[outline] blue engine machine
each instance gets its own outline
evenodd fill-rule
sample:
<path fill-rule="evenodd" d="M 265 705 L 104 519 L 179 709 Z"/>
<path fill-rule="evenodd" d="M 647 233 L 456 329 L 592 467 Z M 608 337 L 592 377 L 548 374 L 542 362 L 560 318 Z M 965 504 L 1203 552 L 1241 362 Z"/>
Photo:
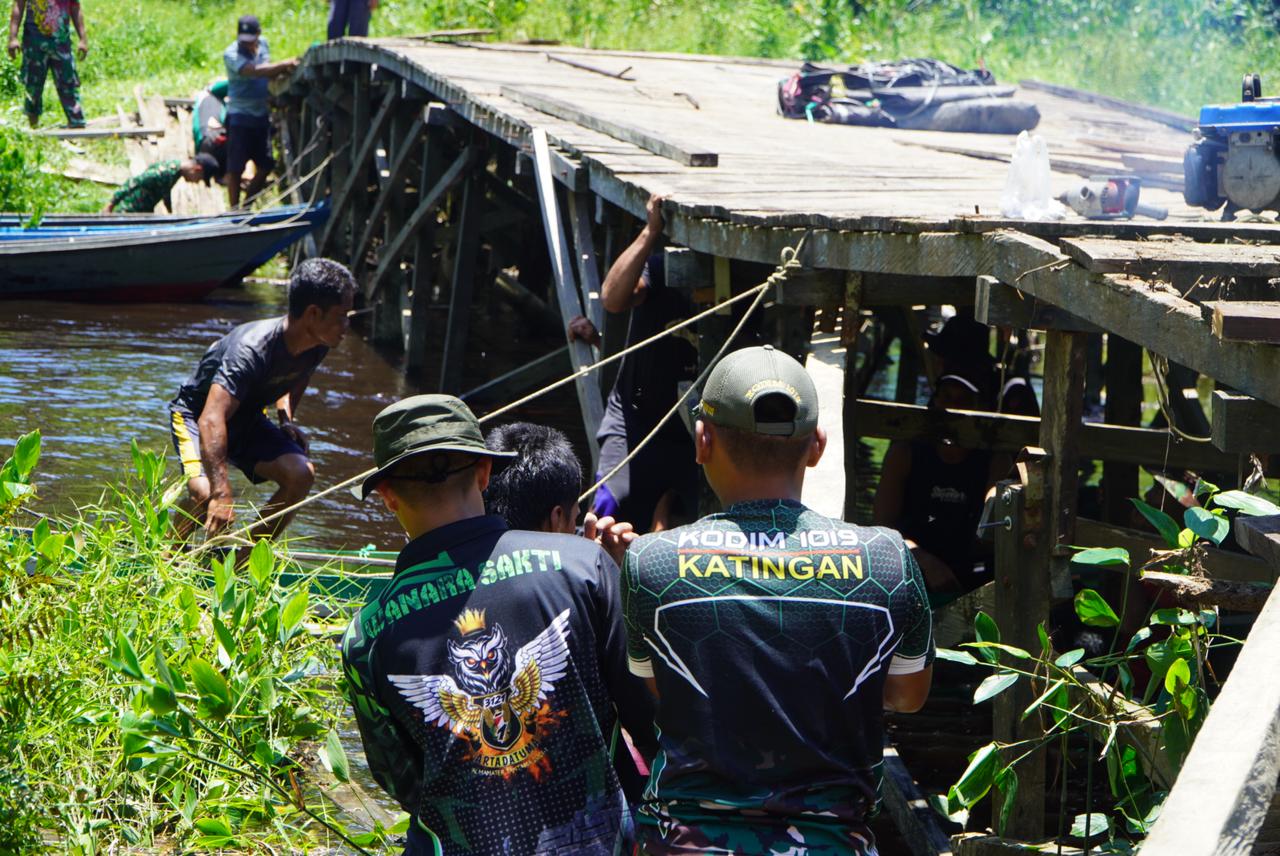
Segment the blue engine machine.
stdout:
<path fill-rule="evenodd" d="M 1242 101 L 1238 104 L 1204 106 L 1201 111 L 1194 141 L 1184 155 L 1184 197 L 1186 204 L 1214 211 L 1226 204 L 1226 217 L 1243 208 L 1251 211 L 1280 210 L 1280 98 L 1262 98 L 1260 77 L 1255 74 L 1245 74 L 1242 86 Z"/>

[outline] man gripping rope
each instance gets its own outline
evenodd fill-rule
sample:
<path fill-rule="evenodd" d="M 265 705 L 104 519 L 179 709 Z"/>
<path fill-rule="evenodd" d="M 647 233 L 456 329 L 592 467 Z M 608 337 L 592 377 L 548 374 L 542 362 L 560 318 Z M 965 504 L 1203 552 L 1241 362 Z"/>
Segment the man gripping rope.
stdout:
<path fill-rule="evenodd" d="M 697 460 L 725 509 L 693 524 L 637 538 L 625 557 L 623 588 L 631 671 L 647 680 L 656 697 L 659 750 L 639 817 L 642 852 L 649 854 L 872 854 L 876 849 L 868 821 L 878 806 L 884 709 L 907 712 L 920 709 L 929 691 L 934 651 L 927 597 L 921 573 L 898 532 L 860 527 L 813 512 L 799 502 L 806 468 L 816 465 L 826 447 L 813 383 L 798 361 L 766 345 L 732 352 L 711 371 L 703 391 L 695 439 Z"/>

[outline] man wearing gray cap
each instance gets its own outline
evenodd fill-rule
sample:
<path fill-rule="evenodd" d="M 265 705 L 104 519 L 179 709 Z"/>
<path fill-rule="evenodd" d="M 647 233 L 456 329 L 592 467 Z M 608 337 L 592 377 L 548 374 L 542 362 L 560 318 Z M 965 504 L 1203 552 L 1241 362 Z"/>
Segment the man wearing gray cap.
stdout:
<path fill-rule="evenodd" d="M 816 389 L 800 363 L 769 346 L 735 351 L 716 365 L 705 383 L 695 429 L 696 458 L 725 509 L 690 525 L 644 536 L 633 542 L 624 562 L 623 588 L 630 670 L 647 681 L 657 700 L 659 750 L 639 817 L 641 847 L 646 854 L 742 853 L 875 854 L 875 840 L 866 822 L 877 807 L 885 710 L 915 712 L 927 698 L 934 652 L 926 593 L 919 569 L 898 532 L 860 527 L 821 515 L 799 503 L 806 468 L 818 463 L 827 439 L 818 422 Z"/>
<path fill-rule="evenodd" d="M 362 499 L 375 492 L 409 535 L 389 585 L 357 615 L 343 639 L 344 671 L 371 772 L 378 783 L 412 816 L 405 853 L 412 854 L 540 853 L 616 854 L 632 839 L 631 819 L 610 756 L 622 713 L 630 726 L 652 728 L 652 706 L 640 682 L 627 673 L 617 566 L 597 543 L 573 535 L 509 530 L 501 517 L 485 515 L 483 493 L 494 465 L 514 453 L 487 449 L 475 416 L 459 398 L 423 394 L 396 402 L 373 419 L 375 471 L 353 492 Z"/>

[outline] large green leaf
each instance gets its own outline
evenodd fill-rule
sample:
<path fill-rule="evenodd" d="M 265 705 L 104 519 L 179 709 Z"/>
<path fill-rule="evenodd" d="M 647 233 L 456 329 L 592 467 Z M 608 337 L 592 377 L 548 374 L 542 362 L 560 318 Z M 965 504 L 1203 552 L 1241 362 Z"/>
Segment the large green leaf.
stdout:
<path fill-rule="evenodd" d="M 946 648 L 938 648 L 936 651 L 936 659 L 966 665 L 978 665 L 978 661 L 969 653 Z"/>
<path fill-rule="evenodd" d="M 1010 766 L 1000 770 L 995 779 L 995 784 L 1002 797 L 998 821 L 997 834 L 1003 836 L 1006 830 L 1015 805 L 1018 791 L 1018 778 L 1014 767 Z"/>
<path fill-rule="evenodd" d="M 1178 547 L 1178 536 L 1181 529 L 1170 515 L 1137 498 L 1132 498 L 1131 501 L 1140 512 L 1153 526 L 1160 534 L 1170 548 Z"/>
<path fill-rule="evenodd" d="M 1018 659 L 1031 659 L 1032 655 L 1024 649 L 998 642 L 979 641 L 977 642 L 963 643 L 963 647 L 978 649 L 991 649 L 1008 654 Z"/>
<path fill-rule="evenodd" d="M 1110 818 L 1106 814 L 1098 813 L 1076 815 L 1069 834 L 1073 837 L 1083 839 L 1109 833 L 1111 826 Z"/>
<path fill-rule="evenodd" d="M 198 658 L 193 658 L 189 665 L 193 682 L 202 698 L 216 716 L 223 717 L 230 713 L 232 707 L 231 700 L 231 690 L 225 678 L 207 662 Z"/>
<path fill-rule="evenodd" d="M 1090 548 L 1082 550 L 1072 556 L 1071 561 L 1077 564 L 1096 566 L 1128 566 L 1130 562 L 1130 556 L 1126 549 L 1118 547 L 1111 548 Z"/>
<path fill-rule="evenodd" d="M 260 588 L 265 582 L 271 578 L 275 563 L 275 559 L 270 543 L 266 540 L 259 540 L 254 546 L 250 554 L 248 564 L 251 580 Z"/>
<path fill-rule="evenodd" d="M 985 678 L 975 691 L 973 703 L 979 704 L 997 695 L 1016 683 L 1019 675 L 1015 673 L 995 673 Z"/>
<path fill-rule="evenodd" d="M 1119 618 L 1102 596 L 1092 589 L 1084 589 L 1076 595 L 1074 603 L 1077 615 L 1083 623 L 1090 626 L 1105 627 L 1113 627 L 1119 625 Z"/>
<path fill-rule="evenodd" d="M 1216 545 L 1220 545 L 1229 532 L 1229 523 L 1225 517 L 1213 514 L 1200 507 L 1191 507 L 1184 512 L 1184 522 L 1187 528 L 1200 537 L 1210 541 Z"/>
<path fill-rule="evenodd" d="M 1235 509 L 1248 516 L 1266 516 L 1280 514 L 1280 507 L 1264 498 L 1250 494 L 1240 490 L 1233 490 L 1216 494 L 1213 498 L 1213 503 L 1218 506 Z"/>
<path fill-rule="evenodd" d="M 969 765 L 959 779 L 950 789 L 948 795 L 948 803 L 967 808 L 973 806 L 989 792 L 1001 767 L 998 746 L 994 743 L 990 743 L 975 751 L 969 758 Z"/>
<path fill-rule="evenodd" d="M 1055 666 L 1066 669 L 1078 664 L 1084 657 L 1086 652 L 1083 648 L 1078 648 L 1061 654 L 1054 662 Z"/>
<path fill-rule="evenodd" d="M 1147 647 L 1144 652 L 1144 657 L 1147 664 L 1152 673 L 1152 679 L 1163 682 L 1166 674 L 1172 665 L 1179 660 L 1190 660 L 1194 655 L 1192 647 L 1189 641 L 1178 637 L 1171 638 L 1154 643 Z"/>
<path fill-rule="evenodd" d="M 18 440 L 11 458 L 20 482 L 26 482 L 37 464 L 40 456 L 41 446 L 41 433 L 37 430 L 21 436 Z"/>
<path fill-rule="evenodd" d="M 294 635 L 306 611 L 308 603 L 308 591 L 306 586 L 300 586 L 298 590 L 284 606 L 281 612 L 279 622 L 279 638 L 281 642 L 285 642 Z"/>
<path fill-rule="evenodd" d="M 980 642 L 1000 642 L 1000 631 L 994 620 L 986 612 L 979 611 L 974 617 L 975 638 Z M 981 648 L 977 651 L 979 657 L 989 663 L 996 663 L 998 659 L 998 652 L 988 648 Z"/>
<path fill-rule="evenodd" d="M 349 781 L 350 775 L 350 766 L 343 746 L 338 735 L 334 730 L 330 730 L 327 735 L 325 745 L 318 753 L 324 766 L 331 772 L 338 781 L 343 782 Z"/>

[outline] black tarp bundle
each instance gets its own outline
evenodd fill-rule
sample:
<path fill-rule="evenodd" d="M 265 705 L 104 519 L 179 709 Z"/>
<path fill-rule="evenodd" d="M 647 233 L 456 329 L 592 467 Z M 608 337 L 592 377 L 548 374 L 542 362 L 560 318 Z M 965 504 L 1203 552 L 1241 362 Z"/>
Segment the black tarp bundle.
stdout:
<path fill-rule="evenodd" d="M 915 129 L 1013 134 L 1036 127 L 1040 117 L 1035 105 L 1012 98 L 1017 88 L 998 85 L 993 75 L 985 69 L 968 71 L 932 58 L 867 63 L 836 70 L 806 62 L 798 73 L 778 83 L 779 111 L 786 117 L 827 123 Z"/>

